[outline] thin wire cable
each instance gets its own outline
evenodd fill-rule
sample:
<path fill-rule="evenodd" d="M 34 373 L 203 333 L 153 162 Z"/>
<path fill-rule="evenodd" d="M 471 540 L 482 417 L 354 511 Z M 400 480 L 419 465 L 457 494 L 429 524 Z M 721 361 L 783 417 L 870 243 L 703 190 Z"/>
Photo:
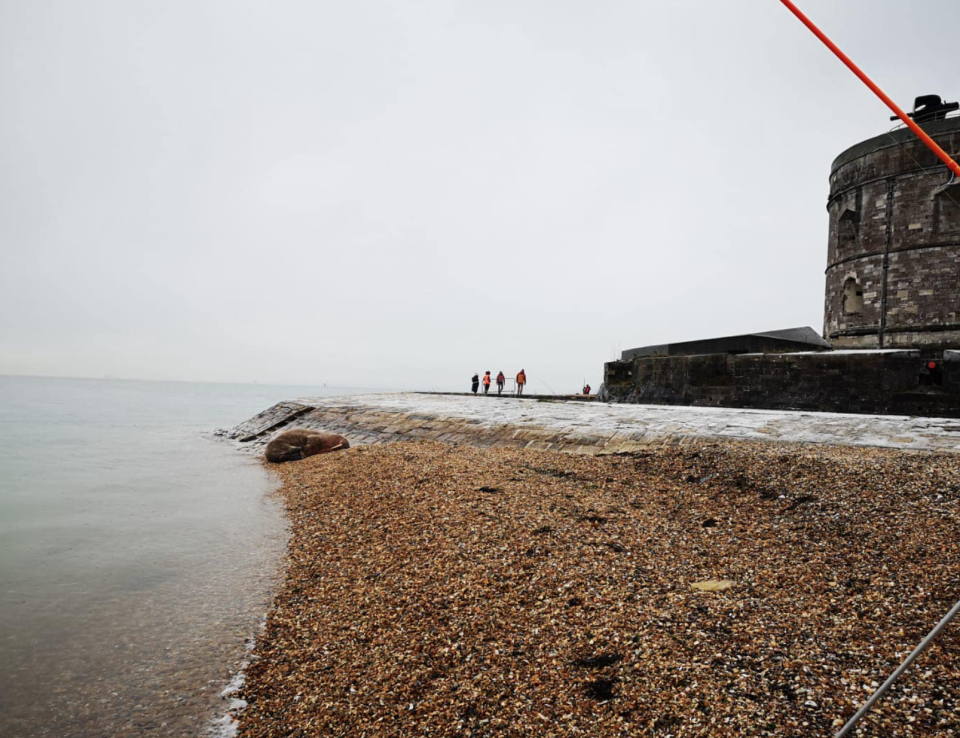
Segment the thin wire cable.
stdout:
<path fill-rule="evenodd" d="M 899 128 L 894 128 L 886 134 L 898 147 L 905 154 L 916 164 L 918 168 L 926 174 L 934 174 L 936 170 L 925 167 L 913 156 L 911 152 L 900 143 L 893 134 Z M 949 189 L 945 189 L 942 194 L 946 196 L 954 205 L 960 208 L 960 204 L 950 193 Z M 957 177 L 949 169 L 944 166 L 951 177 L 945 185 L 949 185 Z M 960 179 L 957 183 L 960 184 Z"/>
<path fill-rule="evenodd" d="M 948 167 L 951 171 L 960 176 L 960 166 L 911 118 L 881 89 L 818 27 L 790 0 L 779 0 L 783 5 L 804 25 L 862 82 L 895 113 L 897 117 L 921 139 Z"/>
<path fill-rule="evenodd" d="M 858 722 L 870 709 L 873 705 L 897 680 L 900 676 L 910 665 L 933 641 L 940 632 L 960 613 L 960 602 L 957 602 L 954 606 L 890 676 L 873 694 L 835 736 L 835 738 L 843 738 L 855 727 Z"/>
<path fill-rule="evenodd" d="M 873 694 L 836 734 L 834 738 L 842 738 L 848 734 L 867 713 L 878 700 L 890 689 L 909 666 L 933 641 L 936 637 L 960 612 L 960 602 L 958 602 L 942 619 L 880 687 Z M 924 174 L 933 174 L 940 170 L 939 166 L 934 169 L 923 166 L 901 142 L 896 139 L 893 133 L 901 128 L 894 128 L 886 133 L 902 152 L 906 154 Z M 955 205 L 960 206 L 950 193 L 949 189 L 945 189 L 942 194 L 946 195 Z M 948 168 L 944 167 L 951 176 L 951 181 L 956 177 Z"/>
<path fill-rule="evenodd" d="M 556 395 L 557 394 L 555 390 L 544 380 L 542 378 L 538 380 L 543 383 L 551 393 L 552 394 Z"/>
<path fill-rule="evenodd" d="M 885 135 L 905 154 L 906 154 L 923 173 L 928 174 L 936 174 L 939 170 L 941 166 L 946 169 L 951 178 L 940 187 L 952 186 L 951 184 L 956 177 L 950 169 L 944 165 L 939 165 L 933 168 L 923 166 L 913 155 L 894 135 L 895 131 L 907 129 L 902 123 L 887 131 Z M 949 189 L 944 189 L 942 194 L 952 202 L 956 207 L 960 208 L 960 203 L 952 195 Z M 861 104 L 862 108 L 866 109 L 866 104 Z M 955 184 L 960 185 L 960 178 Z M 920 139 L 909 139 L 913 141 L 917 141 Z"/>

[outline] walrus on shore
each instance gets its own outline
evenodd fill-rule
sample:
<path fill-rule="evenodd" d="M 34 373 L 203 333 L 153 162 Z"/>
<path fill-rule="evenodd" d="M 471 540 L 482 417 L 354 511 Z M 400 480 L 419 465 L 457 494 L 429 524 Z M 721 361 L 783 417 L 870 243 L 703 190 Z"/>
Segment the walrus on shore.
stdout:
<path fill-rule="evenodd" d="M 278 463 L 302 459 L 314 455 L 349 448 L 349 441 L 341 435 L 326 433 L 304 429 L 294 429 L 282 433 L 273 439 L 267 444 L 265 452 L 266 458 L 269 462 Z"/>

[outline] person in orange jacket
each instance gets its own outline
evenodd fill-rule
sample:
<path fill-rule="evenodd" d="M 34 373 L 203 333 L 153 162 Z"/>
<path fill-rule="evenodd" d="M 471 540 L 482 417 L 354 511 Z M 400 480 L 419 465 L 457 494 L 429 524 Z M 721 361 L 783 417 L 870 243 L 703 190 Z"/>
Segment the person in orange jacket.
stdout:
<path fill-rule="evenodd" d="M 498 374 L 496 381 L 498 389 L 498 396 L 502 393 L 505 383 L 505 376 L 501 369 L 501 371 Z"/>
<path fill-rule="evenodd" d="M 521 369 L 516 378 L 517 390 L 517 394 L 522 396 L 523 388 L 526 383 L 527 379 L 524 369 Z"/>
<path fill-rule="evenodd" d="M 492 381 L 491 378 L 491 371 L 486 371 L 482 381 L 483 381 L 483 390 L 485 395 L 489 393 L 490 386 Z"/>

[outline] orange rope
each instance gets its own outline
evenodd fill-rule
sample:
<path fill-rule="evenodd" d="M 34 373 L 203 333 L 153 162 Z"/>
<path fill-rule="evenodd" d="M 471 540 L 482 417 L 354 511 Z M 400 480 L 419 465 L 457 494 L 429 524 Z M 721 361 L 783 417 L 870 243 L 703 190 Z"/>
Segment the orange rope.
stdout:
<path fill-rule="evenodd" d="M 890 98 L 848 57 L 808 18 L 801 12 L 791 0 L 781 0 L 782 4 L 786 7 L 812 32 L 864 83 L 921 139 L 954 174 L 960 177 L 960 166 L 916 123 Z"/>

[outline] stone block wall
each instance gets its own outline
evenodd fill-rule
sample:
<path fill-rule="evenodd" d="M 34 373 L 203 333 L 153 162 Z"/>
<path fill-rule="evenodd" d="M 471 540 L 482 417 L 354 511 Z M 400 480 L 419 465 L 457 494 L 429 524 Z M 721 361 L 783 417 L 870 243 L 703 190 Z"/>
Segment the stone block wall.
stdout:
<path fill-rule="evenodd" d="M 774 354 L 710 355 L 635 359 L 629 362 L 611 362 L 605 365 L 605 389 L 608 399 L 619 402 L 768 409 L 789 409 L 852 413 L 960 417 L 960 361 L 945 362 L 942 355 L 926 355 L 918 351 L 892 352 L 841 352 Z M 926 361 L 937 360 L 939 369 L 935 377 L 926 368 Z"/>

